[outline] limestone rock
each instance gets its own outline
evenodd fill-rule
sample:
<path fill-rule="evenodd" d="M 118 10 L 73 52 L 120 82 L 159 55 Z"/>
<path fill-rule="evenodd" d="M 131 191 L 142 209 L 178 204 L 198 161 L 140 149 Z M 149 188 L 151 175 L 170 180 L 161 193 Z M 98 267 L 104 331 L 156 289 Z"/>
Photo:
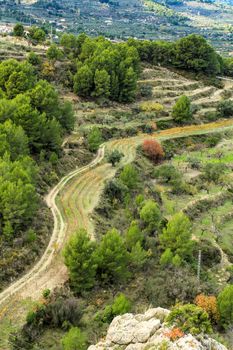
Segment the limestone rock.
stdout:
<path fill-rule="evenodd" d="M 127 314 L 115 317 L 109 327 L 105 340 L 101 340 L 97 345 L 93 345 L 88 348 L 88 350 L 156 350 L 160 349 L 160 346 L 165 344 L 167 350 L 208 350 L 212 349 L 217 350 L 227 350 L 226 347 L 207 336 L 201 336 L 195 337 L 191 334 L 187 334 L 172 342 L 168 336 L 170 330 L 164 322 L 166 317 L 170 311 L 162 308 L 153 308 L 148 310 L 143 314 L 139 314 L 135 315 L 131 314 Z"/>

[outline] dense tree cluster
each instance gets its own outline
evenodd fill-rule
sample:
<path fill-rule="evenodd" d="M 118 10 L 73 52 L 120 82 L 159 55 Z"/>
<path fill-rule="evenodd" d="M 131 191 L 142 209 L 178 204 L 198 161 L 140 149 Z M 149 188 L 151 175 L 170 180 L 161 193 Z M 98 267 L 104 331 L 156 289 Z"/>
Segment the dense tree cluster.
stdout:
<path fill-rule="evenodd" d="M 79 95 L 85 97 L 94 96 L 92 97 L 109 99 L 122 102 L 132 102 L 136 94 L 136 83 L 139 70 L 139 57 L 137 49 L 125 43 L 115 44 L 101 37 L 93 39 L 82 34 L 77 37 L 71 34 L 64 34 L 61 39 L 61 44 L 66 55 L 77 60 L 77 71 L 74 77 L 74 91 Z"/>
<path fill-rule="evenodd" d="M 24 231 L 29 227 L 32 220 L 38 207 L 39 198 L 36 192 L 37 175 L 37 166 L 30 156 L 38 156 L 40 152 L 46 152 L 48 160 L 52 154 L 59 153 L 60 149 L 63 132 L 72 130 L 74 119 L 73 111 L 70 104 L 61 102 L 55 89 L 51 84 L 44 80 L 39 80 L 33 66 L 27 61 L 19 62 L 13 59 L 9 59 L 0 63 L 0 204 L 0 233 L 8 237 L 17 232 Z"/>
<path fill-rule="evenodd" d="M 36 174 L 36 168 L 31 158 L 26 156 L 12 162 L 6 152 L 4 157 L 0 159 L 0 232 L 9 237 L 17 230 L 26 228 L 35 214 L 38 203 L 38 199 L 35 188 Z"/>
<path fill-rule="evenodd" d="M 0 66 L 0 90 L 1 94 L 0 105 L 0 123 L 10 120 L 17 126 L 21 126 L 28 138 L 30 150 L 34 153 L 38 153 L 44 148 L 47 152 L 52 151 L 59 152 L 61 141 L 62 130 L 71 131 L 73 127 L 74 118 L 72 108 L 68 102 L 64 103 L 61 102 L 55 89 L 51 84 L 44 80 L 36 80 L 36 73 L 32 65 L 27 62 L 21 62 L 12 59 L 1 62 Z"/>
<path fill-rule="evenodd" d="M 71 239 L 67 245 L 64 252 L 65 262 L 69 270 L 71 284 L 77 293 L 83 293 L 85 290 L 92 289 L 98 280 L 100 283 L 109 284 L 126 281 L 129 276 L 130 276 L 129 265 L 131 261 L 131 255 L 126 247 L 124 238 L 119 233 L 117 230 L 113 229 L 105 234 L 99 243 L 92 242 L 85 231 L 83 230 L 78 231 Z"/>
<path fill-rule="evenodd" d="M 137 48 L 142 61 L 146 61 L 155 64 L 159 64 L 167 66 L 172 66 L 198 73 L 203 73 L 209 75 L 215 75 L 221 72 L 223 68 L 223 60 L 201 35 L 192 34 L 180 39 L 173 43 L 162 41 L 140 41 L 132 39 L 129 39 L 128 44 Z"/>

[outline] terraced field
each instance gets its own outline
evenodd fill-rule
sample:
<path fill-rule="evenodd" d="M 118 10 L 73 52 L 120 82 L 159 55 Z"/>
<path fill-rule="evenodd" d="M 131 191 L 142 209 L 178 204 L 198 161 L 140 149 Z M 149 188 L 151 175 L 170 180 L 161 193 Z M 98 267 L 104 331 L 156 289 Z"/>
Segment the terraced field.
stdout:
<path fill-rule="evenodd" d="M 169 112 L 177 99 L 184 94 L 188 96 L 192 102 L 193 105 L 197 110 L 195 117 L 197 119 L 205 115 L 211 111 L 215 111 L 215 108 L 219 101 L 223 99 L 225 94 L 229 99 L 233 99 L 233 81 L 223 81 L 224 85 L 222 89 L 211 86 L 205 86 L 202 82 L 188 79 L 177 73 L 173 72 L 166 68 L 156 67 L 157 68 L 145 69 L 142 74 L 142 78 L 139 82 L 140 85 L 148 85 L 152 87 L 153 91 L 152 96 L 149 100 L 158 102 L 164 105 Z"/>
<path fill-rule="evenodd" d="M 0 347 L 3 350 L 9 349 L 8 337 L 11 332 L 22 324 L 28 311 L 40 297 L 42 292 L 46 288 L 52 289 L 56 286 L 63 283 L 67 278 L 67 272 L 62 259 L 62 249 L 72 233 L 80 227 L 86 228 L 91 237 L 94 238 L 94 226 L 90 215 L 98 200 L 106 180 L 113 177 L 116 170 L 103 160 L 105 150 L 101 148 L 95 160 L 89 165 L 80 169 L 76 169 L 62 179 L 59 183 L 48 195 L 47 202 L 53 213 L 55 222 L 54 229 L 49 245 L 41 259 L 31 271 L 0 294 L 0 332 L 1 336 Z M 164 104 L 168 114 L 177 98 L 185 92 L 199 108 L 197 119 L 207 111 L 214 108 L 211 102 L 220 100 L 225 90 L 229 94 L 233 93 L 233 83 L 227 82 L 224 89 L 217 89 L 213 87 L 206 87 L 199 82 L 188 79 L 166 69 L 159 67 L 155 69 L 145 69 L 139 84 L 152 86 L 152 97 L 141 99 L 137 104 L 145 100 L 158 102 Z M 97 111 L 95 104 L 86 108 L 80 109 L 77 101 L 77 132 L 80 128 L 80 122 L 87 128 L 95 124 L 113 126 L 124 129 L 133 123 L 135 127 L 143 121 L 136 118 L 131 112 L 136 104 L 126 106 L 114 105 L 112 109 L 108 107 Z M 212 123 L 172 128 L 157 132 L 151 136 L 163 140 L 198 134 L 204 134 L 212 132 L 233 129 L 233 118 Z M 117 148 L 124 156 L 119 166 L 132 162 L 136 154 L 136 148 L 148 135 L 139 132 L 136 136 L 118 139 L 113 139 L 105 144 L 106 152 Z M 74 133 L 70 138 L 74 140 L 81 135 Z M 225 202 L 225 205 L 230 212 L 230 203 Z M 202 196 L 199 194 L 195 200 L 199 200 Z M 213 194 L 217 193 L 218 189 L 214 188 Z M 186 198 L 186 203 L 194 199 Z M 147 123 L 146 117 L 140 116 L 146 119 L 142 122 Z M 110 120 L 106 125 L 102 122 Z M 169 115 L 162 118 L 171 118 Z M 96 117 L 98 111 L 100 117 Z M 229 230 L 228 226 L 224 229 Z"/>
<path fill-rule="evenodd" d="M 76 131 L 80 131 L 84 133 L 92 127 L 97 126 L 104 130 L 109 132 L 114 129 L 118 129 L 117 139 L 121 130 L 130 129 L 136 133 L 141 131 L 147 123 L 156 122 L 172 122 L 171 110 L 177 99 L 184 94 L 190 98 L 195 112 L 194 117 L 195 123 L 201 123 L 208 122 L 208 114 L 216 111 L 216 106 L 226 95 L 228 99 L 233 99 L 233 81 L 222 80 L 223 88 L 217 88 L 213 86 L 207 86 L 200 81 L 193 80 L 163 67 L 144 68 L 144 69 L 138 82 L 139 92 L 143 90 L 150 90 L 147 96 L 141 97 L 140 92 L 136 103 L 125 105 L 115 103 L 111 106 L 100 108 L 96 105 L 92 103 L 81 103 L 73 94 L 68 97 L 74 101 L 77 116 Z M 140 112 L 140 106 L 144 101 L 151 102 L 158 102 L 164 106 L 164 112 L 161 114 Z"/>
<path fill-rule="evenodd" d="M 28 53 L 32 50 L 40 56 L 45 57 L 45 50 L 47 49 L 45 45 L 44 46 L 40 45 L 34 46 L 32 47 L 26 39 L 22 39 L 22 38 L 18 39 L 13 37 L 7 36 L 5 37 L 0 37 L 0 61 L 2 60 L 11 59 L 11 58 L 19 60 L 23 60 L 27 57 Z"/>
<path fill-rule="evenodd" d="M 102 152 L 101 150 L 94 162 L 88 166 L 74 171 L 69 174 L 64 178 L 60 182 L 50 193 L 48 202 L 54 214 L 55 222 L 54 232 L 49 245 L 45 253 L 37 265 L 25 276 L 0 294 L 0 332 L 2 336 L 0 344 L 1 350 L 9 349 L 8 334 L 21 325 L 27 312 L 39 297 L 45 288 L 53 288 L 58 285 L 63 283 L 67 278 L 67 273 L 62 261 L 62 248 L 69 237 L 78 227 L 85 227 L 93 238 L 94 234 L 94 228 L 90 217 L 90 213 L 96 205 L 105 181 L 109 178 L 113 177 L 116 170 L 107 163 L 102 161 Z M 190 126 L 179 128 L 174 128 L 151 135 L 161 140 L 197 134 L 204 134 L 214 131 L 221 131 L 233 128 L 233 120 L 207 124 Z M 106 145 L 106 150 L 110 150 L 117 149 L 123 152 L 125 156 L 120 165 L 132 162 L 136 154 L 136 146 L 149 136 L 141 134 L 135 137 L 124 139 L 109 141 Z"/>

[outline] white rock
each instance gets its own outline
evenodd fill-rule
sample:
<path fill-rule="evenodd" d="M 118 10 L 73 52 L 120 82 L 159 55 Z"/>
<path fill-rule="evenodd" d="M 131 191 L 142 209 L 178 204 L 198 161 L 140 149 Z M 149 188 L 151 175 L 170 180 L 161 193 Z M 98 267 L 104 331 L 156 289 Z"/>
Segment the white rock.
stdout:
<path fill-rule="evenodd" d="M 144 350 L 145 348 L 146 346 L 147 348 L 147 344 L 143 343 L 145 344 L 141 343 L 136 343 L 138 344 L 131 344 L 127 346 L 125 350 Z"/>
<path fill-rule="evenodd" d="M 181 338 L 180 338 L 173 343 L 177 346 L 177 349 L 186 350 L 205 350 L 204 348 L 199 341 L 195 339 L 192 335 L 188 334 L 190 335 L 186 335 Z"/>
<path fill-rule="evenodd" d="M 107 333 L 106 340 L 112 343 L 118 344 L 121 345 L 127 345 L 131 343 L 134 337 L 134 330 L 138 323 L 139 323 L 134 317 L 132 314 L 126 314 L 122 316 L 117 316 L 112 322 Z"/>
<path fill-rule="evenodd" d="M 141 322 L 137 324 L 135 328 L 133 333 L 134 337 L 133 339 L 133 343 L 144 343 L 154 334 L 156 330 L 160 328 L 160 321 L 157 319 L 149 319 L 151 320 Z"/>
<path fill-rule="evenodd" d="M 159 319 L 162 323 L 168 315 L 169 315 L 170 311 L 166 309 L 159 307 L 155 308 L 153 308 L 146 311 L 144 315 L 144 320 L 148 320 L 152 318 L 154 318 Z"/>
<path fill-rule="evenodd" d="M 88 350 L 141 350 L 158 349 L 165 341 L 168 350 L 227 350 L 225 346 L 212 339 L 206 335 L 197 337 L 192 336 L 191 334 L 185 335 L 175 341 L 171 341 L 166 334 L 171 330 L 165 323 L 161 324 L 169 313 L 169 310 L 157 308 L 147 310 L 145 314 L 136 314 L 138 315 L 128 314 L 118 316 L 113 320 L 110 326 L 105 340 L 100 342 L 96 345 L 89 346 Z"/>

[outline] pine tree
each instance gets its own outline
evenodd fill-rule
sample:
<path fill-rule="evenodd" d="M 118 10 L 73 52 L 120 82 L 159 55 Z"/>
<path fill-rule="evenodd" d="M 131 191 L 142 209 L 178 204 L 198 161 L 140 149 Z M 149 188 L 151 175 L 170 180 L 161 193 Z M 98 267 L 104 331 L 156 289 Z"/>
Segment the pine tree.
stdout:
<path fill-rule="evenodd" d="M 122 83 L 120 95 L 120 101 L 123 102 L 132 102 L 134 101 L 136 96 L 137 82 L 137 77 L 132 67 L 131 67 L 129 68 L 128 68 L 125 75 L 124 74 L 124 79 Z"/>
<path fill-rule="evenodd" d="M 191 224 L 189 218 L 185 214 L 181 213 L 176 213 L 171 219 L 168 223 L 166 228 L 164 228 L 162 234 L 159 235 L 160 247 L 166 252 L 162 256 L 162 261 L 166 262 L 170 262 L 172 257 L 174 264 L 179 264 L 183 261 L 191 258 L 194 246 L 193 242 L 191 238 Z M 171 257 L 170 251 L 173 255 Z"/>
<path fill-rule="evenodd" d="M 161 212 L 159 208 L 157 203 L 152 200 L 147 200 L 143 206 L 140 212 L 140 217 L 146 226 L 146 231 L 149 233 L 154 233 L 158 228 L 160 224 L 161 220 Z"/>
<path fill-rule="evenodd" d="M 183 95 L 178 99 L 176 103 L 173 107 L 172 112 L 172 116 L 176 122 L 180 123 L 188 121 L 192 116 L 191 105 L 190 99 L 187 96 Z"/>
<path fill-rule="evenodd" d="M 93 93 L 93 96 L 97 97 L 108 98 L 110 95 L 110 77 L 106 70 L 105 69 L 99 70 L 97 69 L 95 73 L 94 81 L 95 87 L 95 89 Z"/>
<path fill-rule="evenodd" d="M 89 97 L 92 91 L 93 85 L 94 83 L 93 74 L 90 68 L 86 65 L 85 65 L 78 69 L 78 71 L 74 77 L 74 91 L 79 95 L 85 97 Z"/>
<path fill-rule="evenodd" d="M 112 100 L 116 100 L 116 102 L 119 98 L 119 91 L 120 93 L 119 85 L 119 78 L 115 71 L 113 71 L 111 77 L 111 87 L 110 92 L 111 90 L 110 96 Z"/>
<path fill-rule="evenodd" d="M 96 256 L 98 263 L 98 268 L 97 272 L 99 277 L 103 282 L 107 283 L 115 283 L 125 281 L 130 275 L 128 270 L 129 256 L 123 239 L 119 233 L 114 229 L 105 234 L 101 241 L 99 246 L 96 251 Z"/>
<path fill-rule="evenodd" d="M 82 229 L 77 232 L 70 240 L 65 248 L 64 253 L 65 263 L 68 268 L 71 284 L 77 293 L 80 293 L 93 287 L 95 283 L 96 270 L 97 268 L 95 253 L 96 246 L 94 242 L 92 242 L 88 236 L 86 231 Z"/>

